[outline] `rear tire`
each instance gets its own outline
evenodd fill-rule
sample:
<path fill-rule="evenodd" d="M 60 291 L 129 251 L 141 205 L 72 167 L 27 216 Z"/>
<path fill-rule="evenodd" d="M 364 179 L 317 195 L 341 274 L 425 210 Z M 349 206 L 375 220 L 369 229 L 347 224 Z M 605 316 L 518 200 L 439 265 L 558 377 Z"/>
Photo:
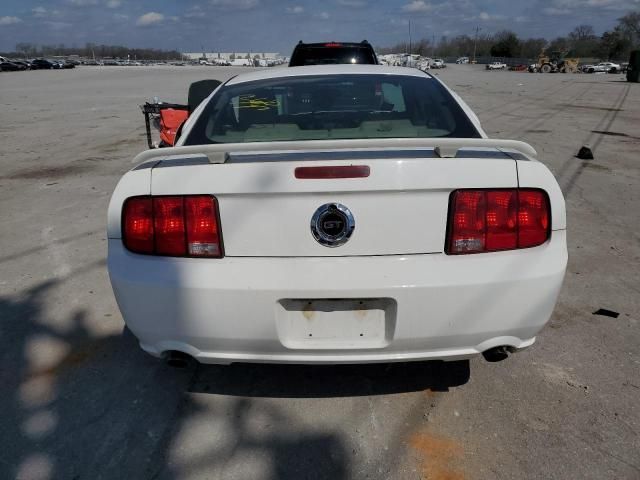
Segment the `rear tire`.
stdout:
<path fill-rule="evenodd" d="M 543 73 L 550 73 L 552 69 L 550 65 L 548 64 L 544 64 L 543 66 L 542 64 L 541 71 Z"/>

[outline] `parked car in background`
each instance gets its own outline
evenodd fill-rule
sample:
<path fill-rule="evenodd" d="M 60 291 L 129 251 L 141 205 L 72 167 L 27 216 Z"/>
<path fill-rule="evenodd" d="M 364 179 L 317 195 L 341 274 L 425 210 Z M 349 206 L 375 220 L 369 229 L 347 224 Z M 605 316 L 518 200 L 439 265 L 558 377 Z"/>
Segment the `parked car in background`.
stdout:
<path fill-rule="evenodd" d="M 598 66 L 604 69 L 605 72 L 610 73 L 620 73 L 621 69 L 621 68 L 620 64 L 615 63 L 611 62 L 603 62 L 598 65 Z"/>
<path fill-rule="evenodd" d="M 508 66 L 504 63 L 496 61 L 486 65 L 486 69 L 489 70 L 497 70 L 506 69 L 507 67 Z"/>
<path fill-rule="evenodd" d="M 31 69 L 31 63 L 27 61 L 23 60 L 13 60 L 12 63 L 13 63 L 24 66 L 25 69 L 27 70 Z"/>
<path fill-rule="evenodd" d="M 602 62 L 595 65 L 585 65 L 582 70 L 583 72 L 588 73 L 599 73 L 603 72 L 608 73 L 620 73 L 621 69 L 621 65 L 611 62 Z"/>
<path fill-rule="evenodd" d="M 469 62 L 469 58 L 467 57 L 461 57 L 456 60 L 456 64 L 468 64 Z"/>
<path fill-rule="evenodd" d="M 56 68 L 53 62 L 50 61 L 45 59 L 36 59 L 31 61 L 31 69 L 37 70 L 38 69 L 52 69 Z"/>
<path fill-rule="evenodd" d="M 289 66 L 291 67 L 309 65 L 334 64 L 379 64 L 373 46 L 365 40 L 359 43 L 345 42 L 305 43 L 301 41 L 296 45 L 290 59 Z"/>
<path fill-rule="evenodd" d="M 428 58 L 424 58 L 417 62 L 416 67 L 422 71 L 427 71 L 434 67 L 432 67 L 432 60 Z"/>
<path fill-rule="evenodd" d="M 446 68 L 446 64 L 443 59 L 437 58 L 438 59 L 434 59 L 432 63 L 432 68 L 437 69 Z"/>
<path fill-rule="evenodd" d="M 241 66 L 248 67 L 253 65 L 253 61 L 251 59 L 243 58 L 236 58 L 230 62 L 232 66 Z"/>
<path fill-rule="evenodd" d="M 27 70 L 27 67 L 19 63 L 15 62 L 3 61 L 5 62 L 0 62 L 0 70 L 3 71 L 20 71 Z"/>

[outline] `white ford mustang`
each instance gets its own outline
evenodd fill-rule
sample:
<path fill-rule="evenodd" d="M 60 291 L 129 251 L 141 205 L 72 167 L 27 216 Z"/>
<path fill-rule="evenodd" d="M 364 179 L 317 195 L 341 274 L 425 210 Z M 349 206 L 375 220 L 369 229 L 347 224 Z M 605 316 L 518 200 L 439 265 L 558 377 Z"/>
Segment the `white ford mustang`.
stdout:
<path fill-rule="evenodd" d="M 176 147 L 142 152 L 137 158 L 138 166 L 125 174 L 114 191 L 108 211 L 108 268 L 115 295 L 126 323 L 145 351 L 160 357 L 187 355 L 206 363 L 257 362 L 356 363 L 465 358 L 482 352 L 489 360 L 532 345 L 553 311 L 567 265 L 565 201 L 557 183 L 531 146 L 518 141 L 488 139 L 472 110 L 436 78 L 416 69 L 358 65 L 333 65 L 266 70 L 240 75 L 219 86 L 189 117 Z"/>

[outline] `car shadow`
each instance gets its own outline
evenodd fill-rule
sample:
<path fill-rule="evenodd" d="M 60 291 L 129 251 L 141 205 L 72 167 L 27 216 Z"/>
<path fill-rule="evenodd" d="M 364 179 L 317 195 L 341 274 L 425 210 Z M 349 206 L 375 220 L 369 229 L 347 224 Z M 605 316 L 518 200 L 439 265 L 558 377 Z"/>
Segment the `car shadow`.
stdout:
<path fill-rule="evenodd" d="M 190 387 L 191 392 L 249 397 L 296 398 L 317 398 L 363 396 L 379 395 L 414 392 L 427 390 L 445 392 L 450 388 L 466 384 L 470 377 L 469 360 L 444 361 L 405 362 L 401 363 L 354 365 L 321 365 L 233 364 L 228 366 L 199 364 L 195 367 L 194 378 Z"/>
<path fill-rule="evenodd" d="M 178 370 L 142 352 L 130 331 L 124 327 L 122 333 L 97 334 L 93 326 L 98 321 L 88 309 L 74 308 L 61 322 L 64 328 L 53 325 L 48 305 L 58 297 L 65 279 L 55 279 L 38 284 L 17 294 L 0 297 L 0 334 L 1 356 L 0 379 L 9 393 L 0 397 L 3 460 L 0 464 L 0 478 L 107 478 L 174 479 L 220 471 L 219 477 L 256 478 L 247 468 L 261 468 L 259 477 L 270 480 L 282 478 L 349 478 L 353 465 L 349 435 L 337 427 L 317 429 L 304 423 L 283 403 L 272 398 L 320 398 L 377 395 L 428 390 L 444 391 L 469 381 L 469 361 L 327 366 L 235 364 L 229 366 L 197 365 Z M 37 359 L 48 349 L 61 351 L 43 363 Z M 201 447 L 182 452 L 183 442 L 203 442 Z M 102 261 L 69 274 L 74 275 L 105 266 Z M 268 430 L 255 429 L 256 420 L 270 426 Z"/>

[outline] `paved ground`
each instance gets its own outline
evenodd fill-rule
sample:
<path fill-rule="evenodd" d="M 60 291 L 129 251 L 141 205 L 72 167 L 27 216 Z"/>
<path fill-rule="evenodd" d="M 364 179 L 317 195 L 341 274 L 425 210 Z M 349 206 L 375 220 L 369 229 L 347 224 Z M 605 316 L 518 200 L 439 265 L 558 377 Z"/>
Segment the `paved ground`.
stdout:
<path fill-rule="evenodd" d="M 0 479 L 32 479 L 348 479 L 636 479 L 640 478 L 640 197 L 640 85 L 623 83 L 618 75 L 539 75 L 483 70 L 469 66 L 452 66 L 439 75 L 465 98 L 478 113 L 489 135 L 528 140 L 557 176 L 568 200 L 570 265 L 556 312 L 534 347 L 502 363 L 489 364 L 480 359 L 443 365 L 425 363 L 367 366 L 327 367 L 236 365 L 229 367 L 201 366 L 183 371 L 170 368 L 143 353 L 126 331 L 111 292 L 105 267 L 105 226 L 107 201 L 120 175 L 131 167 L 131 158 L 145 147 L 143 124 L 137 105 L 154 94 L 169 101 L 184 101 L 189 81 L 213 76 L 223 79 L 243 68 L 97 68 L 0 74 L 0 459 Z M 595 161 L 582 161 L 572 157 L 585 142 L 595 148 Z M 618 311 L 619 318 L 592 315 L 599 307 Z"/>

